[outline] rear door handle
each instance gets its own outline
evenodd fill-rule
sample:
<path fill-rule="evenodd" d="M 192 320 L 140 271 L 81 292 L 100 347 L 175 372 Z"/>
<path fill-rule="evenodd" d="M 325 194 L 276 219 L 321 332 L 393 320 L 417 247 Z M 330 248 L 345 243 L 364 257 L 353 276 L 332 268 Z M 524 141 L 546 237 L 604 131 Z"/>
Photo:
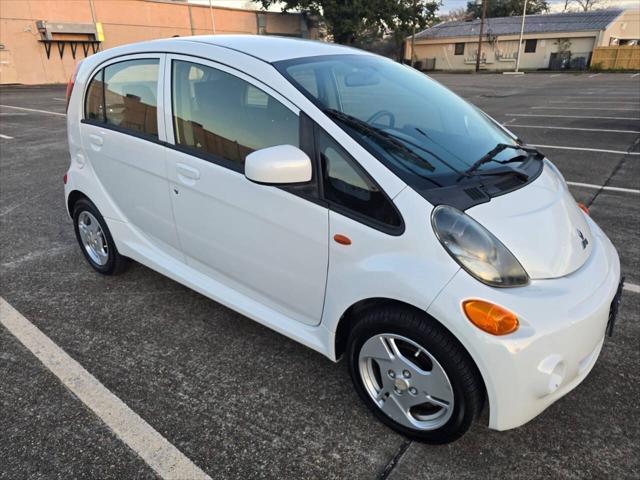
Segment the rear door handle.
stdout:
<path fill-rule="evenodd" d="M 179 177 L 183 182 L 188 183 L 192 183 L 200 178 L 200 171 L 188 165 L 181 163 L 176 164 L 176 168 Z"/>
<path fill-rule="evenodd" d="M 94 134 L 90 134 L 89 138 L 91 143 L 97 146 L 102 146 L 104 141 L 102 136 Z"/>

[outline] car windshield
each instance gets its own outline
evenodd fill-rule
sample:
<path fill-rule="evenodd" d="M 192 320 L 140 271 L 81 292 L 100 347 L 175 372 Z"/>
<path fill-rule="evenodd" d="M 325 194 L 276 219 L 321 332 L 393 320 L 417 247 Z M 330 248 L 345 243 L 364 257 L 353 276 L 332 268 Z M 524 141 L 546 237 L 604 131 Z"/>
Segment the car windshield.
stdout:
<path fill-rule="evenodd" d="M 416 70 L 381 57 L 365 55 L 334 55 L 319 57 L 312 57 L 279 62 L 276 66 L 291 82 L 339 125 L 379 159 L 404 177 L 418 176 L 429 181 L 433 187 L 451 184 L 481 158 L 500 144 L 517 145 L 516 140 L 482 112 L 443 86 Z M 495 160 L 504 161 L 514 157 L 527 158 L 519 149 L 506 148 L 495 154 Z M 496 168 L 496 163 L 484 162 L 475 171 Z"/>

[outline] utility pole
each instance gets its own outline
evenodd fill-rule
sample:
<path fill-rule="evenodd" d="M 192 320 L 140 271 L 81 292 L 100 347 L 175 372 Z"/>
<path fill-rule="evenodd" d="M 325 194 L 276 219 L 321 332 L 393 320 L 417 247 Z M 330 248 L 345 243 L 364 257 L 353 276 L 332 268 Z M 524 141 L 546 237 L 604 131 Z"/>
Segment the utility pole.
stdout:
<path fill-rule="evenodd" d="M 212 28 L 212 33 L 214 34 L 216 33 L 214 17 L 213 11 L 212 0 L 209 0 L 209 7 L 211 20 Z"/>
<path fill-rule="evenodd" d="M 412 28 L 411 51 L 411 57 L 410 64 L 412 68 L 414 66 L 415 52 L 415 39 L 417 8 L 417 0 L 414 0 L 413 5 L 413 17 Z"/>
<path fill-rule="evenodd" d="M 518 46 L 518 56 L 517 54 L 515 73 L 518 73 L 519 71 L 520 60 L 522 51 L 522 45 L 524 29 L 526 13 L 527 5 L 527 0 L 525 0 L 524 5 L 522 17 L 521 27 Z"/>
<path fill-rule="evenodd" d="M 482 40 L 484 28 L 484 24 L 486 16 L 487 4 L 487 0 L 482 0 L 482 13 L 480 27 L 477 55 L 475 72 L 479 72 L 480 68 L 481 51 L 482 45 Z"/>

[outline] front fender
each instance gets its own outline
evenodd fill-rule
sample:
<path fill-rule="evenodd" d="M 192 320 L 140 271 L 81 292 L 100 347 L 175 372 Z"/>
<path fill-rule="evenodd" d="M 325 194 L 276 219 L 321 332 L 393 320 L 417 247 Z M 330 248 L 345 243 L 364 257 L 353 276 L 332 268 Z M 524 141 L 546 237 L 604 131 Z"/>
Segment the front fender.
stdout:
<path fill-rule="evenodd" d="M 331 240 L 327 284 L 322 321 L 323 326 L 332 332 L 336 331 L 340 320 L 349 307 L 363 300 L 373 298 L 387 298 L 407 303 L 426 312 L 431 303 L 459 269 L 458 265 L 445 251 L 433 232 L 430 221 L 432 206 L 422 197 L 409 188 L 405 188 L 394 200 L 405 221 L 405 231 L 397 236 L 384 233 L 338 213 L 330 211 L 330 238 L 337 234 L 345 235 L 351 239 L 351 245 L 343 245 Z"/>

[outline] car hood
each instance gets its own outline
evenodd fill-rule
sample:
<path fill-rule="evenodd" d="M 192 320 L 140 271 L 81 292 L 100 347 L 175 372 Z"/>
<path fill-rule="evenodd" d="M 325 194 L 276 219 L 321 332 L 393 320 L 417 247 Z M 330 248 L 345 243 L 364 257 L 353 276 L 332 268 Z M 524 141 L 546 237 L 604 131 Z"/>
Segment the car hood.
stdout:
<path fill-rule="evenodd" d="M 580 209 L 568 189 L 565 182 L 546 160 L 543 170 L 537 179 L 528 185 L 516 191 L 494 198 L 489 202 L 471 208 L 465 212 L 490 231 L 513 253 L 532 279 L 556 278 L 570 274 L 580 268 L 588 258 L 592 249 L 592 233 L 586 220 L 584 212 Z"/>

